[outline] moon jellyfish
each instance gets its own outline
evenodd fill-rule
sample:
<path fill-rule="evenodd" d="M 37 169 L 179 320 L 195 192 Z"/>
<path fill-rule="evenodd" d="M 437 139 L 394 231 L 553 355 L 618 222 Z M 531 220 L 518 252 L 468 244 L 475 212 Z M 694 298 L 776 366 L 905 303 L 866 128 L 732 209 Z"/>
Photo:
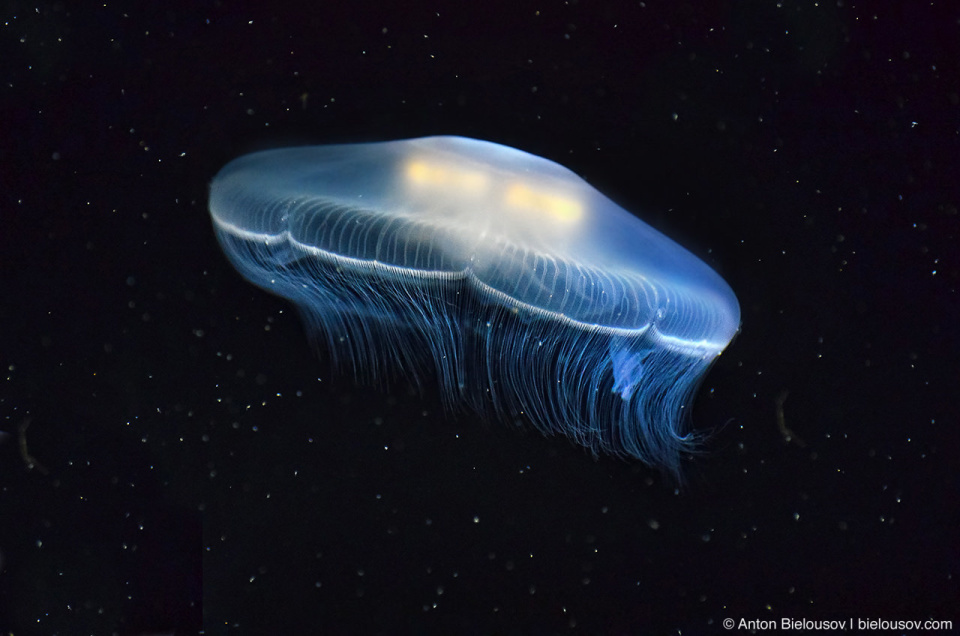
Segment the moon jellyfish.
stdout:
<path fill-rule="evenodd" d="M 435 379 L 449 409 L 467 408 L 507 420 L 527 422 L 545 434 L 561 434 L 594 452 L 635 458 L 677 474 L 681 456 L 696 446 L 687 411 L 702 378 L 739 329 L 738 299 L 720 276 L 696 257 L 607 198 L 565 167 L 519 150 L 489 142 L 457 137 L 433 137 L 398 141 L 279 149 L 245 155 L 227 164 L 212 181 L 209 208 L 219 241 L 232 264 L 251 282 L 296 304 L 309 330 L 339 367 L 370 383 L 399 372 L 418 386 Z"/>

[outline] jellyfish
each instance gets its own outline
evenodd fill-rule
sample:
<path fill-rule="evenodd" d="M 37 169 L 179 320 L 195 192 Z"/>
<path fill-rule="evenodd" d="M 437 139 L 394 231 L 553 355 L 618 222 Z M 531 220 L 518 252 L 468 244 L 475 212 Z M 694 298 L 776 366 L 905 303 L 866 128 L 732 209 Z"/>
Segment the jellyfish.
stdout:
<path fill-rule="evenodd" d="M 637 459 L 678 475 L 681 458 L 697 447 L 697 437 L 690 429 L 689 406 L 703 377 L 740 328 L 739 304 L 729 285 L 709 266 L 557 163 L 513 148 L 477 139 L 443 136 L 382 142 L 275 149 L 244 155 L 228 163 L 211 183 L 209 209 L 218 240 L 230 262 L 249 282 L 291 301 L 300 311 L 311 337 L 328 352 L 335 365 L 364 383 L 379 383 L 397 373 L 419 386 L 435 381 L 449 410 L 469 409 L 508 421 L 524 421 L 546 435 L 562 435 L 593 452 Z"/>

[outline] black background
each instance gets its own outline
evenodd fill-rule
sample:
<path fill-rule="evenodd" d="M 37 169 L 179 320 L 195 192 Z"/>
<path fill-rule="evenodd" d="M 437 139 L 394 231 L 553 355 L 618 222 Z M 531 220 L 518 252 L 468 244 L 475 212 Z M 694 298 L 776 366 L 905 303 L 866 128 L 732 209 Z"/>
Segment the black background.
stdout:
<path fill-rule="evenodd" d="M 958 470 L 960 155 L 960 10 L 947 2 L 647 2 L 359 3 L 302 3 L 3 3 L 0 27 L 0 430 L 0 626 L 5 634 L 301 633 L 346 634 L 724 634 L 723 619 L 960 619 L 960 476 Z M 731 284 L 741 302 L 743 331 L 708 375 L 694 408 L 693 425 L 713 435 L 701 456 L 686 462 L 682 489 L 642 465 L 587 454 L 566 441 L 442 410 L 437 392 L 359 387 L 332 372 L 324 351 L 313 352 L 292 307 L 240 280 L 217 248 L 206 208 L 209 180 L 227 161 L 248 151 L 293 144 L 370 141 L 454 133 L 508 144 L 562 163 L 706 260 Z M 800 438 L 788 443 L 778 430 L 775 401 L 786 390 L 785 423 Z"/>

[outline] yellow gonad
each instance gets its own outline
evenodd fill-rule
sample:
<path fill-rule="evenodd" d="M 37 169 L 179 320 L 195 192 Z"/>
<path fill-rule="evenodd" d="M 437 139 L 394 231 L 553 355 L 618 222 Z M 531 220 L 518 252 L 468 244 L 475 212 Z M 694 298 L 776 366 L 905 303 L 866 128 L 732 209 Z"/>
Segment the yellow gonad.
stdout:
<path fill-rule="evenodd" d="M 580 202 L 572 198 L 557 195 L 533 188 L 526 184 L 517 182 L 509 185 L 505 194 L 505 203 L 511 207 L 526 211 L 549 215 L 553 219 L 560 222 L 571 223 L 579 220 L 583 213 L 583 208 Z"/>
<path fill-rule="evenodd" d="M 459 197 L 470 197 L 470 201 L 475 202 L 477 196 L 486 196 L 489 203 L 498 204 L 501 209 L 516 213 L 543 215 L 554 221 L 566 224 L 578 221 L 582 218 L 584 211 L 582 203 L 574 198 L 549 191 L 545 184 L 539 184 L 534 181 L 496 181 L 495 175 L 464 165 L 441 163 L 420 157 L 414 157 L 404 164 L 404 174 L 408 184 L 421 191 L 427 190 L 434 194 L 441 194 Z"/>
<path fill-rule="evenodd" d="M 488 190 L 490 180 L 488 175 L 480 171 L 458 166 L 448 166 L 420 159 L 412 159 L 406 164 L 405 173 L 409 183 L 416 186 L 442 189 L 451 193 L 458 192 L 474 195 L 481 194 Z"/>

